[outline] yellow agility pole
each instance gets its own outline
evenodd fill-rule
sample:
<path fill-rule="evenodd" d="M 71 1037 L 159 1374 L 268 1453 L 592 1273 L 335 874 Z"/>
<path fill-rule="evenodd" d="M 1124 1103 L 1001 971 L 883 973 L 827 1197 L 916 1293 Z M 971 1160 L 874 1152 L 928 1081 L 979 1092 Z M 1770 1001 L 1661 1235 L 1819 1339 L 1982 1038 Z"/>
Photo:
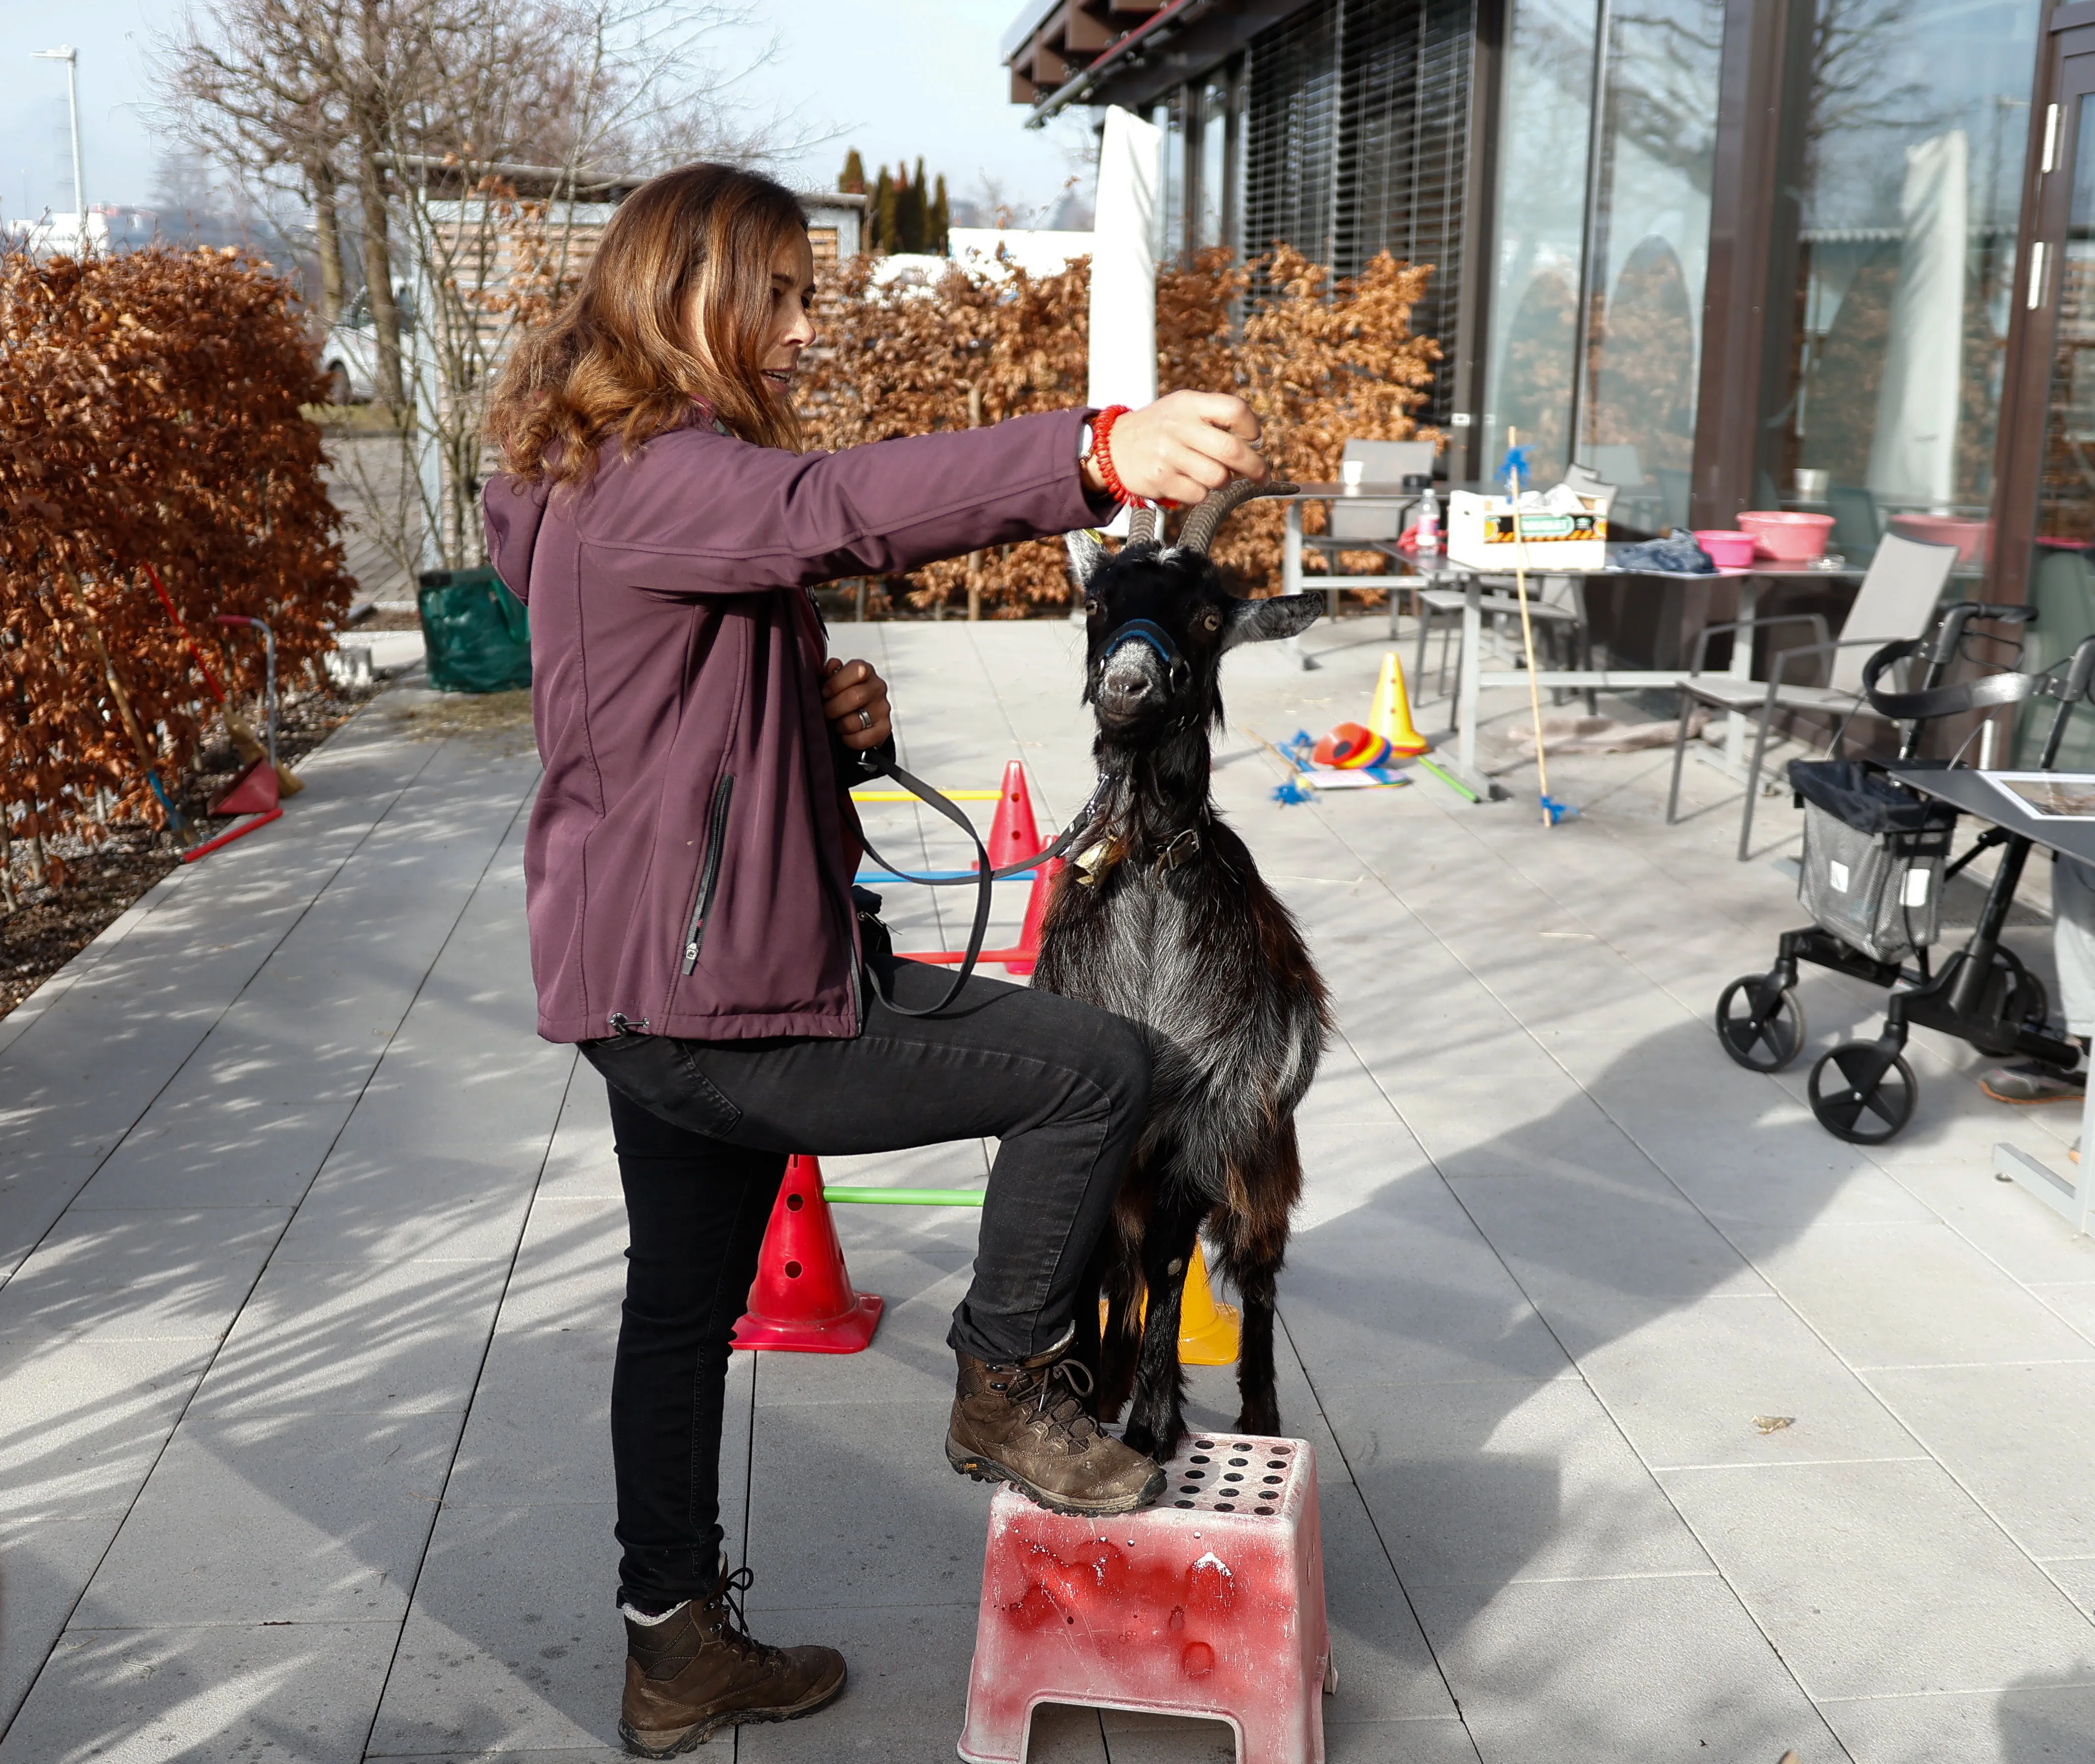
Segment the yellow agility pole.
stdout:
<path fill-rule="evenodd" d="M 1544 827 L 1552 829 L 1568 811 L 1549 795 L 1535 655 L 1525 577 L 1525 541 L 1520 512 L 1521 481 L 1516 428 L 1508 428 L 1508 476 L 1512 510 L 1516 588 L 1530 692 L 1531 716 L 1535 743 L 1540 804 Z"/>

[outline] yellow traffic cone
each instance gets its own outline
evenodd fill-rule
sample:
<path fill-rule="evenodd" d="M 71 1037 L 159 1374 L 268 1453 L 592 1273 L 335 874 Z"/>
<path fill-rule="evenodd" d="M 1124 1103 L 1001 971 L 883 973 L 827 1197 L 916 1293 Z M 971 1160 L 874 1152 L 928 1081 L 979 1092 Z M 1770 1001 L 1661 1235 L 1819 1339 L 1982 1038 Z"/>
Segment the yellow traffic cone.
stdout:
<path fill-rule="evenodd" d="M 1214 1299 L 1204 1253 L 1196 1244 L 1182 1296 L 1178 1357 L 1182 1365 L 1218 1366 L 1233 1364 L 1238 1359 L 1241 1332 L 1239 1313 L 1235 1306 L 1221 1304 Z M 1100 1329 L 1105 1328 L 1108 1313 L 1107 1301 L 1100 1300 Z M 1146 1292 L 1139 1304 L 1139 1320 L 1146 1320 Z"/>
<path fill-rule="evenodd" d="M 1419 734 L 1413 724 L 1399 656 L 1394 650 L 1386 652 L 1368 721 L 1369 730 L 1389 741 L 1392 757 L 1414 757 L 1428 752 L 1431 744 Z"/>
<path fill-rule="evenodd" d="M 1213 1295 L 1204 1252 L 1196 1245 L 1190 1264 L 1182 1300 L 1179 1358 L 1182 1364 L 1193 1365 L 1227 1365 L 1238 1359 L 1241 1333 L 1239 1313 L 1235 1306 L 1218 1304 Z"/>

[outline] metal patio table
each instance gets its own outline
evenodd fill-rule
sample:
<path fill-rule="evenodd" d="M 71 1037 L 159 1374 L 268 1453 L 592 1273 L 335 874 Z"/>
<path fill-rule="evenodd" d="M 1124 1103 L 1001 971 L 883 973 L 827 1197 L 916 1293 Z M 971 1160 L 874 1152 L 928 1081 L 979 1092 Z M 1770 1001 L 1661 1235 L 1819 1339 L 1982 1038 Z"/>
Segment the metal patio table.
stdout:
<path fill-rule="evenodd" d="M 1474 763 L 1479 693 L 1487 687 L 1524 685 L 1530 677 L 1525 669 L 1486 669 L 1481 665 L 1483 582 L 1505 577 L 1504 568 L 1485 570 L 1451 561 L 1444 551 L 1429 565 L 1410 560 L 1400 573 L 1331 577 L 1330 588 L 1384 587 L 1392 591 L 1391 616 L 1394 633 L 1396 589 L 1433 585 L 1459 586 L 1463 592 L 1461 658 L 1454 701 L 1455 770 L 1488 799 L 1490 793 Z M 1538 595 L 1548 583 L 1575 578 L 1641 580 L 1660 585 L 1693 584 L 1727 580 L 1738 583 L 1737 625 L 1727 675 L 1748 681 L 1753 677 L 1753 626 L 1762 581 L 1792 578 L 1853 580 L 1865 573 L 1862 567 L 1769 561 L 1709 573 L 1618 569 L 1613 564 L 1578 571 L 1553 565 L 1531 577 Z M 1283 591 L 1295 594 L 1309 586 L 1302 573 L 1302 507 L 1307 502 L 1345 499 L 1417 500 L 1417 493 L 1386 486 L 1304 483 L 1285 501 Z M 1537 687 L 1579 690 L 1677 687 L 1691 669 L 1538 669 L 1533 677 Z M 1723 769 L 1735 777 L 1744 778 L 1748 721 L 1742 714 L 1728 713 Z M 1611 542 L 1607 551 L 1611 560 L 1625 547 Z"/>
<path fill-rule="evenodd" d="M 2027 838 L 2037 846 L 2095 867 L 2095 821 L 2043 819 L 2021 808 L 1990 782 L 1982 770 L 1888 763 L 1884 769 L 1892 777 L 2016 836 Z M 2095 1148 L 2095 1087 L 2092 1087 L 2083 1108 L 2082 1160 L 2074 1177 L 2062 1176 L 2035 1156 L 2005 1141 L 1994 1144 L 1993 1168 L 1997 1174 L 2015 1181 L 2067 1218 L 2076 1233 L 2087 1232 L 2095 1218 L 2095 1179 L 2089 1148 Z"/>

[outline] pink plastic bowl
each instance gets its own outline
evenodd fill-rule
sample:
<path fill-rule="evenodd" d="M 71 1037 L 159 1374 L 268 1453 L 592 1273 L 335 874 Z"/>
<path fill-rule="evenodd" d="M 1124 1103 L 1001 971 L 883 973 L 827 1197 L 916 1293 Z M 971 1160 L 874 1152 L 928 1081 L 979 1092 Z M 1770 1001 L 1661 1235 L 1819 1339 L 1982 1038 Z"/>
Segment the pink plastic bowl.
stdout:
<path fill-rule="evenodd" d="M 1718 568 L 1744 568 L 1752 565 L 1755 554 L 1755 537 L 1749 532 L 1731 529 L 1696 529 L 1693 536 L 1703 550 Z"/>
<path fill-rule="evenodd" d="M 1736 517 L 1740 527 L 1754 537 L 1763 555 L 1781 561 L 1809 561 L 1823 557 L 1834 523 L 1832 516 L 1784 512 L 1743 512 Z"/>
<path fill-rule="evenodd" d="M 1890 530 L 1923 542 L 1956 545 L 1959 564 L 1983 566 L 1986 560 L 1991 534 L 1991 521 L 1973 517 L 1936 516 L 1904 512 L 1891 516 L 1887 524 Z"/>

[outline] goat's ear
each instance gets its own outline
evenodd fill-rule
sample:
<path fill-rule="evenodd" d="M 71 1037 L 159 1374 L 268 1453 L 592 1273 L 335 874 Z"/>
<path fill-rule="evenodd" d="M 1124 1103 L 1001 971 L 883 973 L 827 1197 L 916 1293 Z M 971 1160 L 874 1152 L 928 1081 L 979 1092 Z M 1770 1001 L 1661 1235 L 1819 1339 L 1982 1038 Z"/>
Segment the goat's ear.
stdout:
<path fill-rule="evenodd" d="M 1081 594 L 1087 589 L 1090 580 L 1112 555 L 1100 534 L 1092 529 L 1081 529 L 1065 534 L 1070 577 Z"/>
<path fill-rule="evenodd" d="M 1308 592 L 1283 597 L 1239 601 L 1231 610 L 1221 645 L 1224 651 L 1244 642 L 1275 640 L 1294 636 L 1307 628 L 1323 611 L 1322 597 L 1318 593 Z"/>

